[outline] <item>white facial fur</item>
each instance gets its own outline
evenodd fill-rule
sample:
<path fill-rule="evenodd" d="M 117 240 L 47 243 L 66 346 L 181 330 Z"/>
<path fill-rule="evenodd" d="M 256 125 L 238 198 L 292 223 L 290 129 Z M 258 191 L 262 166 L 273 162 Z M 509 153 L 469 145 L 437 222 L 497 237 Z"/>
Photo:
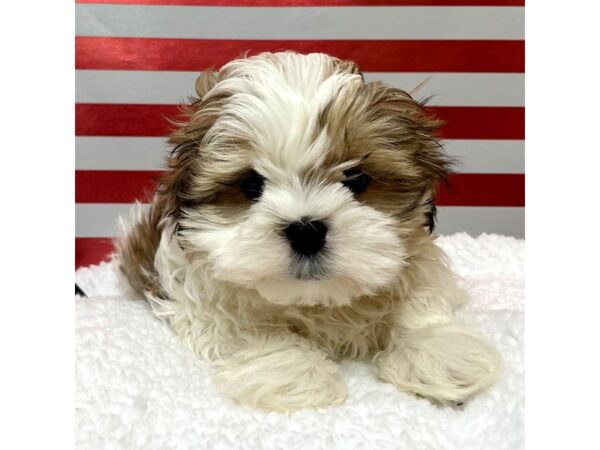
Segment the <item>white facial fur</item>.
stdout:
<path fill-rule="evenodd" d="M 336 306 L 347 304 L 353 298 L 390 286 L 404 264 L 405 250 L 394 229 L 394 220 L 385 214 L 356 200 L 351 192 L 339 182 L 326 182 L 325 177 L 301 178 L 309 167 L 318 173 L 322 165 L 331 143 L 327 128 L 318 131 L 318 115 L 334 97 L 346 93 L 346 88 L 363 81 L 358 74 L 336 74 L 326 77 L 330 62 L 325 55 L 307 55 L 279 54 L 288 60 L 276 64 L 260 59 L 237 60 L 221 69 L 228 76 L 210 91 L 206 98 L 232 93 L 215 123 L 201 142 L 204 147 L 213 153 L 237 138 L 253 144 L 246 157 L 250 166 L 265 178 L 263 194 L 237 223 L 206 221 L 201 211 L 188 210 L 182 222 L 184 229 L 182 235 L 189 247 L 207 254 L 215 278 L 256 290 L 269 301 L 280 304 L 322 304 Z M 281 231 L 287 224 L 306 218 L 321 220 L 327 225 L 326 248 L 316 261 L 320 274 L 318 279 L 297 279 L 306 263 L 300 263 Z M 337 167 L 339 173 L 354 162 Z"/>
<path fill-rule="evenodd" d="M 372 293 L 378 288 L 387 286 L 391 283 L 403 264 L 404 253 L 403 248 L 393 229 L 391 220 L 381 213 L 356 201 L 348 190 L 339 183 L 326 186 L 303 187 L 298 183 L 277 186 L 267 183 L 262 198 L 251 207 L 247 219 L 237 225 L 186 233 L 186 239 L 196 248 L 206 252 L 213 268 L 215 278 L 257 289 L 262 296 L 275 303 L 287 304 L 295 301 L 304 304 L 315 304 L 320 303 L 340 305 L 346 303 L 353 297 Z M 280 230 L 284 225 L 298 220 L 303 217 L 323 220 L 328 226 L 326 249 L 320 262 L 323 273 L 323 280 L 297 280 L 293 272 L 293 266 L 296 256 Z M 188 226 L 195 222 L 193 217 L 183 223 Z"/>

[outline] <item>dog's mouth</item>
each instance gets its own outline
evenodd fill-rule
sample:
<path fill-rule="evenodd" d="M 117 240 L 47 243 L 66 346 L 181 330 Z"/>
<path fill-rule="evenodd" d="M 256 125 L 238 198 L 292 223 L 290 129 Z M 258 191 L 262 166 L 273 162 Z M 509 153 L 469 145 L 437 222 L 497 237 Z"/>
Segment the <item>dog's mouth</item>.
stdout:
<path fill-rule="evenodd" d="M 291 265 L 290 270 L 293 277 L 298 280 L 326 280 L 330 278 L 330 274 L 327 268 L 327 259 L 324 255 L 307 256 L 298 256 Z"/>

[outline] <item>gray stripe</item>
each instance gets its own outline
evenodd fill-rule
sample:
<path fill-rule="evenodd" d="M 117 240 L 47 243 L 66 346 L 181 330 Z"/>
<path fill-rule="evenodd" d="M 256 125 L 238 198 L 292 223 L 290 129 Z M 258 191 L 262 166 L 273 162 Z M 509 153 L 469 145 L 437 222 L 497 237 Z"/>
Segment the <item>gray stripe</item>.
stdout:
<path fill-rule="evenodd" d="M 366 82 L 378 80 L 398 88 L 408 91 L 415 98 L 421 100 L 431 97 L 428 104 L 443 106 L 511 106 L 520 107 L 525 105 L 525 74 L 500 73 L 403 73 L 399 72 L 377 73 L 365 73 Z"/>
<path fill-rule="evenodd" d="M 170 150 L 164 138 L 112 137 L 76 137 L 76 169 L 81 170 L 159 170 L 164 168 L 163 161 Z"/>
<path fill-rule="evenodd" d="M 367 81 L 379 80 L 410 92 L 421 85 L 413 94 L 416 99 L 423 99 L 432 96 L 430 105 L 461 106 L 524 106 L 524 74 L 468 73 L 364 73 Z M 126 71 L 78 70 L 76 74 L 76 101 L 82 103 L 125 103 L 148 104 L 176 104 L 195 94 L 194 84 L 199 72 L 155 71 Z"/>
<path fill-rule="evenodd" d="M 119 232 L 118 220 L 119 216 L 128 218 L 133 204 L 88 204 L 81 203 L 76 204 L 75 215 L 75 227 L 76 237 L 114 237 L 118 236 Z"/>
<path fill-rule="evenodd" d="M 524 40 L 524 8 L 488 7 L 288 7 L 196 7 L 76 4 L 76 34 L 80 36 L 101 36 L 217 39 L 480 39 Z"/>
<path fill-rule="evenodd" d="M 438 207 L 438 225 L 436 231 L 439 234 L 452 234 L 458 232 L 466 232 L 473 236 L 477 236 L 482 233 L 493 233 L 514 236 L 520 238 L 525 238 L 525 208 L 519 207 Z"/>
<path fill-rule="evenodd" d="M 437 233 L 442 234 L 450 234 L 464 231 L 476 237 L 483 232 L 510 235 L 522 238 L 524 234 L 524 208 L 512 207 L 438 207 L 438 222 Z M 128 217 L 132 204 L 76 204 L 76 237 L 115 237 L 117 232 L 117 220 L 118 216 Z"/>
<path fill-rule="evenodd" d="M 164 167 L 163 162 L 169 150 L 164 138 L 112 137 L 76 137 L 76 168 L 80 170 L 159 170 Z M 524 173 L 524 141 L 514 140 L 448 140 L 445 144 L 445 149 L 449 156 L 457 159 L 456 172 L 467 173 Z"/>
<path fill-rule="evenodd" d="M 455 171 L 461 173 L 525 173 L 525 160 L 524 141 L 520 140 L 447 140 L 444 145 L 447 154 L 456 160 L 456 164 Z"/>

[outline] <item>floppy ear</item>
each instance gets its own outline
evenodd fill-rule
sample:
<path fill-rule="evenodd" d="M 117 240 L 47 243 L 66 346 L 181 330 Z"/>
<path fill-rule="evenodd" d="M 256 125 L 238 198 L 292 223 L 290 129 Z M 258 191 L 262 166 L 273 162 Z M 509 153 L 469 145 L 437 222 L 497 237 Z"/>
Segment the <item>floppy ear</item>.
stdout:
<path fill-rule="evenodd" d="M 450 183 L 449 177 L 452 172 L 455 161 L 445 153 L 443 146 L 437 136 L 441 127 L 446 123 L 434 117 L 424 108 L 429 98 L 424 101 L 419 103 L 423 111 L 423 116 L 419 119 L 426 123 L 424 129 L 428 130 L 430 138 L 424 140 L 423 145 L 420 150 L 416 155 L 417 164 L 421 164 L 431 181 L 431 193 L 426 203 L 425 226 L 431 235 L 435 229 L 437 217 L 436 194 L 441 186 L 449 187 Z"/>
<path fill-rule="evenodd" d="M 169 142 L 178 146 L 191 141 L 200 142 L 200 140 L 214 121 L 216 115 L 208 113 L 204 115 L 203 111 L 216 102 L 218 102 L 219 98 L 209 100 L 205 99 L 206 95 L 216 86 L 219 81 L 219 73 L 211 69 L 207 69 L 200 74 L 195 83 L 195 89 L 198 97 L 189 97 L 189 104 L 181 105 L 180 109 L 181 115 L 175 120 L 170 120 L 176 129 L 169 137 Z"/>
<path fill-rule="evenodd" d="M 410 94 L 399 89 L 393 89 L 390 98 L 391 108 L 395 110 L 395 117 L 398 122 L 398 126 L 402 128 L 412 135 L 407 139 L 413 143 L 410 147 L 413 153 L 413 159 L 416 166 L 420 168 L 425 182 L 430 184 L 434 191 L 440 183 L 447 183 L 453 162 L 444 151 L 439 139 L 439 131 L 445 123 L 426 109 L 427 100 L 420 102 L 412 98 Z"/>
<path fill-rule="evenodd" d="M 204 100 L 205 95 L 218 83 L 218 73 L 208 69 L 202 73 L 196 82 L 195 88 L 199 98 L 190 98 L 190 103 L 181 107 L 181 116 L 176 120 L 170 120 L 176 129 L 169 137 L 169 142 L 175 145 L 166 162 L 166 169 L 159 178 L 156 192 L 149 208 L 145 211 L 139 210 L 136 217 L 126 231 L 125 237 L 117 242 L 121 270 L 135 290 L 156 296 L 160 296 L 160 285 L 154 265 L 155 254 L 160 243 L 162 232 L 167 224 L 176 222 L 181 209 L 189 199 L 186 196 L 187 188 L 194 164 L 199 154 L 199 147 L 203 137 L 216 119 L 218 104 L 223 98 Z"/>
<path fill-rule="evenodd" d="M 208 68 L 200 74 L 195 83 L 195 89 L 197 93 L 199 99 L 201 99 L 218 83 L 219 79 L 219 72 L 214 71 L 212 68 Z"/>
<path fill-rule="evenodd" d="M 419 197 L 415 204 L 424 212 L 423 223 L 432 233 L 434 226 L 436 212 L 435 203 L 435 196 L 440 184 L 448 184 L 449 176 L 453 163 L 452 159 L 447 156 L 438 138 L 439 130 L 445 123 L 432 114 L 425 106 L 425 102 L 416 101 L 405 91 L 375 82 L 371 83 L 372 107 L 378 117 L 382 118 L 384 125 L 381 129 L 379 136 L 388 148 L 393 148 L 402 156 L 402 160 L 406 162 L 405 173 L 407 186 Z"/>
<path fill-rule="evenodd" d="M 181 115 L 175 120 L 170 120 L 175 129 L 169 137 L 169 143 L 175 145 L 166 163 L 167 167 L 159 181 L 158 196 L 162 196 L 165 206 L 165 213 L 177 218 L 182 207 L 195 199 L 189 192 L 189 181 L 193 174 L 198 159 L 201 155 L 200 148 L 204 137 L 216 120 L 227 95 L 206 96 L 216 86 L 220 79 L 219 73 L 207 68 L 196 80 L 195 87 L 198 97 L 190 97 L 190 104 L 182 105 L 180 109 Z"/>
<path fill-rule="evenodd" d="M 441 127 L 446 123 L 434 117 L 425 112 L 425 121 L 434 122 L 430 132 L 431 136 L 431 140 L 426 140 L 425 145 L 419 153 L 417 160 L 422 164 L 432 181 L 431 195 L 428 200 L 426 206 L 426 215 L 425 225 L 431 235 L 435 229 L 437 217 L 436 194 L 439 190 L 441 186 L 450 187 L 450 176 L 456 163 L 455 159 L 448 156 L 444 150 L 443 146 L 437 136 Z M 429 99 L 419 103 L 423 109 Z"/>
<path fill-rule="evenodd" d="M 430 189 L 427 189 L 427 201 L 425 207 L 425 226 L 431 235 L 435 228 L 437 219 L 436 194 L 441 186 L 448 187 L 450 183 L 449 178 L 455 161 L 446 154 L 441 143 L 436 135 L 444 122 L 435 118 L 428 114 L 424 108 L 425 102 L 419 104 L 423 110 L 423 116 L 419 119 L 426 123 L 424 129 L 428 130 L 430 137 L 423 140 L 423 145 L 415 155 L 417 163 L 421 165 L 429 178 L 431 185 Z"/>

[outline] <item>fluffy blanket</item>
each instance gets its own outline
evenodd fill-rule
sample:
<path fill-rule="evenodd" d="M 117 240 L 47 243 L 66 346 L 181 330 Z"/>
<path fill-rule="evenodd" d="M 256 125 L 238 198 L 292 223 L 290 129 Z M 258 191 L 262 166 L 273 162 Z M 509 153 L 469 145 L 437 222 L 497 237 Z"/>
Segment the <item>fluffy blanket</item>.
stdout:
<path fill-rule="evenodd" d="M 389 449 L 515 449 L 523 447 L 524 389 L 523 321 L 524 303 L 524 241 L 497 235 L 483 235 L 473 238 L 463 233 L 440 238 L 438 242 L 445 249 L 472 296 L 471 302 L 459 312 L 463 320 L 475 324 L 496 343 L 503 356 L 504 371 L 498 385 L 458 409 L 438 407 L 377 380 L 368 364 L 349 361 L 341 362 L 341 369 L 349 387 L 349 397 L 344 404 L 319 410 L 304 410 L 290 416 L 274 413 L 265 413 L 238 406 L 219 393 L 211 381 L 209 366 L 181 344 L 168 326 L 154 316 L 145 302 L 135 298 L 120 279 L 112 263 L 81 269 L 76 273 L 76 280 L 90 298 L 76 298 L 76 436 L 78 448 L 217 449 Z"/>

